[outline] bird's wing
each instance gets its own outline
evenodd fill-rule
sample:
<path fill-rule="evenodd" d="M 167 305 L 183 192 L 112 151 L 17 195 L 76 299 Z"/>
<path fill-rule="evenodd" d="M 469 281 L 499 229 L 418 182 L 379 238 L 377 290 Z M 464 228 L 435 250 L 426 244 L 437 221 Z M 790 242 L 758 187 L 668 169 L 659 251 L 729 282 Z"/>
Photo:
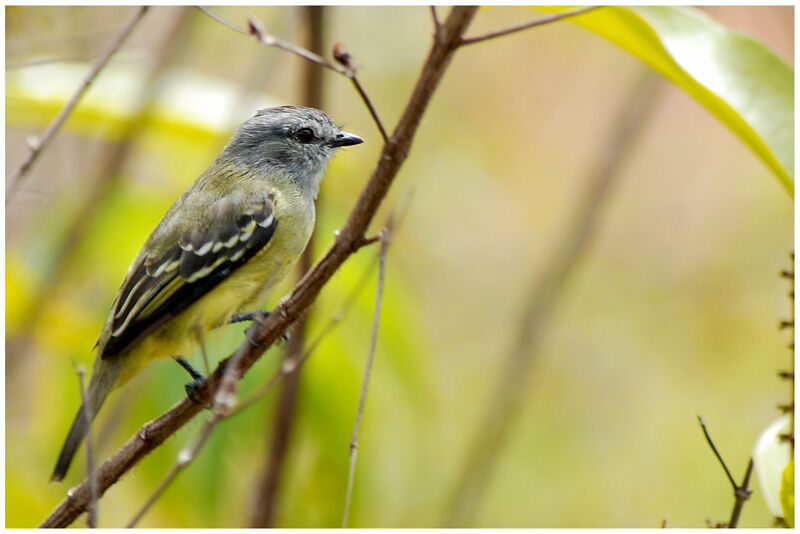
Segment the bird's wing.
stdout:
<path fill-rule="evenodd" d="M 216 201 L 208 210 L 212 223 L 194 225 L 181 231 L 161 233 L 166 242 L 154 247 L 158 252 L 145 255 L 123 282 L 111 311 L 109 334 L 100 355 L 104 359 L 118 354 L 187 308 L 215 287 L 268 243 L 277 227 L 272 195 L 266 195 L 256 201 L 243 204 L 234 197 L 224 197 Z"/>

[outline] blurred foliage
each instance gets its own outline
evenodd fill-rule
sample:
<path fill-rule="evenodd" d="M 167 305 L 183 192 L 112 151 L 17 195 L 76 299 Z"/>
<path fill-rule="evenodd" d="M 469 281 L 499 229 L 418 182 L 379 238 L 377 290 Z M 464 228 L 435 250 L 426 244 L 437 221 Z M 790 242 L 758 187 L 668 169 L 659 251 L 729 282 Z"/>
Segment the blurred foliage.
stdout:
<path fill-rule="evenodd" d="M 664 516 L 674 526 L 699 526 L 705 517 L 726 517 L 732 505 L 729 489 L 694 422 L 697 412 L 706 417 L 731 468 L 744 460 L 782 393 L 774 374 L 785 358 L 784 342 L 774 328 L 786 305 L 778 272 L 792 243 L 792 203 L 759 160 L 680 91 L 669 91 L 628 163 L 590 251 L 569 283 L 541 350 L 531 390 L 478 514 L 480 526 L 657 526 Z M 516 334 L 524 290 L 553 252 L 611 125 L 641 67 L 634 59 L 574 24 L 563 22 L 460 50 L 425 117 L 415 144 L 373 230 L 411 186 L 416 190 L 410 210 L 389 251 L 386 290 L 373 375 L 362 427 L 351 526 L 417 527 L 439 525 L 469 441 L 495 383 L 504 353 Z M 132 107 L 177 8 L 153 7 L 128 43 L 97 80 L 6 209 L 6 526 L 36 526 L 84 474 L 82 453 L 61 485 L 46 482 L 80 398 L 72 361 L 90 365 L 95 337 L 131 259 L 167 207 L 216 155 L 234 127 L 260 106 L 297 102 L 299 60 L 263 47 L 192 10 L 179 31 L 181 45 L 162 77 L 158 97 L 142 110 Z M 345 320 L 329 334 L 303 368 L 296 426 L 279 495 L 277 525 L 291 527 L 338 526 L 344 502 L 349 445 L 374 308 L 374 274 Z M 62 105 L 87 67 L 127 19 L 130 7 L 47 7 L 6 7 L 6 61 L 16 63 L 43 56 L 81 56 L 81 60 L 9 70 L 6 77 L 6 170 L 14 169 L 26 155 L 25 135 L 40 132 Z M 151 527 L 239 527 L 248 525 L 256 482 L 265 464 L 277 397 L 275 393 L 220 425 L 195 463 L 176 480 L 140 524 Z M 429 45 L 431 26 L 428 8 L 331 7 L 326 42 L 344 41 L 356 58 L 362 82 L 389 126 L 398 118 Z M 380 148 L 379 136 L 347 80 L 328 74 L 327 113 L 368 141 L 335 157 L 323 183 L 314 258 L 329 247 L 368 177 Z M 97 459 L 105 459 L 143 424 L 182 398 L 186 373 L 168 359 L 154 363 L 104 407 L 94 427 Z M 121 526 L 143 504 L 203 422 L 200 416 L 136 466 L 99 503 L 100 526 Z M 364 272 L 373 267 L 377 246 L 352 256 L 325 288 L 311 311 L 311 339 L 343 304 Z M 742 8 L 716 14 L 743 17 L 773 46 L 791 51 L 791 8 Z M 147 114 L 116 177 L 96 205 L 84 206 L 89 191 L 101 184 L 100 161 L 139 112 Z M 277 35 L 299 42 L 304 32 L 294 9 L 254 6 L 217 8 L 239 23 L 250 13 Z M 476 35 L 530 18 L 527 8 L 481 10 L 469 34 Z M 240 324 L 216 330 L 205 342 L 214 364 L 242 341 Z M 242 396 L 258 388 L 275 371 L 284 349 L 272 348 L 242 382 Z M 746 504 L 740 526 L 768 526 L 772 514 L 757 497 Z M 86 235 L 58 261 L 59 246 L 79 223 Z M 268 301 L 268 309 L 292 287 L 288 279 Z"/>
<path fill-rule="evenodd" d="M 792 459 L 786 466 L 783 473 L 780 491 L 780 497 L 784 520 L 789 528 L 794 528 L 794 460 Z"/>
<path fill-rule="evenodd" d="M 686 91 L 740 137 L 773 171 L 790 193 L 794 192 L 794 70 L 767 46 L 750 36 L 723 27 L 695 8 L 664 6 L 634 7 L 610 6 L 576 17 L 577 23 L 605 37 L 636 56 Z"/>

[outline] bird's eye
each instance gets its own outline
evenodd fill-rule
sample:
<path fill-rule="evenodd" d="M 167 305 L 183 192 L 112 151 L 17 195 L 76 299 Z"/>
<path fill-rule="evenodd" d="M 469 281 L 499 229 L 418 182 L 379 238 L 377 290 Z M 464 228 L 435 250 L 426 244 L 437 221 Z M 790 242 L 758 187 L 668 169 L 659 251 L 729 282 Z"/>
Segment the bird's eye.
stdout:
<path fill-rule="evenodd" d="M 297 131 L 295 135 L 296 139 L 302 143 L 309 143 L 314 139 L 314 135 L 313 131 L 309 128 L 302 128 Z"/>

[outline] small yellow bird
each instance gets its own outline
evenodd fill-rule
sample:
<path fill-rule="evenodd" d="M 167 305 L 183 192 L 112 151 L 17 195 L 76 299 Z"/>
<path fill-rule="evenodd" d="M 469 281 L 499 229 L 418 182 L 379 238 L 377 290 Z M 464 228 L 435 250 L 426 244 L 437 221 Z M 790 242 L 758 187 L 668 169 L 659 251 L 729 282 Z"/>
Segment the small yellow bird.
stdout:
<path fill-rule="evenodd" d="M 90 424 L 103 403 L 110 392 L 130 379 L 155 358 L 185 355 L 195 348 L 198 328 L 201 333 L 235 320 L 251 320 L 255 315 L 248 312 L 260 305 L 273 287 L 288 273 L 308 243 L 315 221 L 315 204 L 320 182 L 328 162 L 338 148 L 364 142 L 359 136 L 341 131 L 323 111 L 305 107 L 285 106 L 264 109 L 243 123 L 216 159 L 168 210 L 133 261 L 114 300 L 96 346 L 97 353 L 87 394 L 87 405 L 78 409 L 50 480 L 62 481 Z"/>

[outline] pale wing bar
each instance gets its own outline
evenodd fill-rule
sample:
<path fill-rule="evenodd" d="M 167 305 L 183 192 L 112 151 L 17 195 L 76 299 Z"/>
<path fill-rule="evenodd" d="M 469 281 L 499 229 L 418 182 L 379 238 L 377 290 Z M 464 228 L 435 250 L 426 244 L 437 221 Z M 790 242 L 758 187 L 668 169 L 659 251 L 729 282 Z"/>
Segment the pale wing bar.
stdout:
<path fill-rule="evenodd" d="M 119 354 L 171 318 L 177 315 L 219 284 L 232 272 L 245 263 L 268 243 L 278 225 L 271 195 L 253 204 L 242 214 L 237 217 L 230 202 L 215 203 L 215 219 L 223 222 L 212 228 L 193 228 L 183 233 L 178 241 L 159 257 L 147 257 L 127 279 L 117 300 L 118 305 L 113 314 L 110 337 L 103 348 L 102 359 Z"/>

